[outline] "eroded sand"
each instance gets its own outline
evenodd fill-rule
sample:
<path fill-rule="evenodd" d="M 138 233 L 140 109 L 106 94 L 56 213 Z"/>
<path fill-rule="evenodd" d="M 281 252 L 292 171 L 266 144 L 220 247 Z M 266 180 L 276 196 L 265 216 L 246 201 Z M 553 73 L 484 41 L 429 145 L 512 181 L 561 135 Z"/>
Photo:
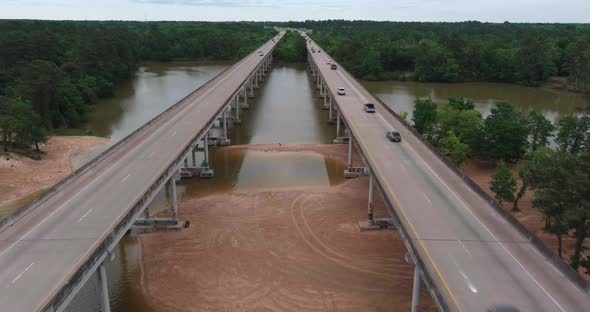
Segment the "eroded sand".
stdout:
<path fill-rule="evenodd" d="M 13 205 L 25 198 L 33 196 L 41 191 L 50 187 L 57 183 L 73 172 L 72 159 L 79 153 L 90 148 L 107 143 L 109 139 L 96 137 L 84 136 L 68 136 L 66 137 L 51 137 L 46 144 L 43 145 L 39 148 L 45 153 L 40 161 L 34 160 L 13 154 L 11 154 L 8 160 L 4 156 L 0 158 L 0 207 L 5 207 Z"/>
<path fill-rule="evenodd" d="M 140 236 L 142 247 L 142 285 L 147 298 L 156 311 L 407 311 L 410 307 L 413 268 L 405 263 L 404 257 L 406 250 L 397 231 L 359 232 L 358 221 L 366 218 L 368 177 L 349 180 L 338 186 L 303 190 L 299 188 L 277 192 L 232 192 L 180 201 L 180 219 L 191 221 L 191 228 L 178 233 L 159 233 Z M 257 145 L 253 149 L 268 151 L 314 151 L 342 160 L 346 159 L 346 145 L 289 146 Z M 429 295 L 423 290 L 423 311 L 435 311 Z M 377 202 L 376 217 L 387 216 L 382 204 Z"/>

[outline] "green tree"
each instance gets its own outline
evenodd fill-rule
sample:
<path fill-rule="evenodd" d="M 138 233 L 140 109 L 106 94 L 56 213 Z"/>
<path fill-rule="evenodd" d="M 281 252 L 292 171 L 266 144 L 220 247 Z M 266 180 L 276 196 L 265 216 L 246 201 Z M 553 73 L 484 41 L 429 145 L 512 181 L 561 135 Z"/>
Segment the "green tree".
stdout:
<path fill-rule="evenodd" d="M 577 167 L 575 156 L 570 154 L 545 148 L 541 148 L 534 152 L 529 163 L 529 171 L 527 175 L 530 185 L 535 191 L 532 203 L 535 207 L 540 209 L 545 216 L 545 231 L 555 234 L 558 241 L 558 255 L 562 258 L 563 242 L 563 236 L 568 234 L 570 227 L 568 220 L 568 210 L 575 206 L 579 198 L 577 191 L 576 180 L 571 178 L 576 175 Z"/>
<path fill-rule="evenodd" d="M 516 181 L 507 166 L 503 162 L 499 162 L 493 174 L 492 175 L 492 179 L 490 183 L 490 189 L 495 193 L 495 197 L 500 206 L 504 202 L 512 202 L 514 199 L 514 194 L 516 190 Z"/>
<path fill-rule="evenodd" d="M 526 151 L 528 134 L 528 130 L 525 124 L 514 110 L 512 104 L 505 102 L 498 102 L 484 122 L 482 138 L 478 145 L 478 153 L 483 157 L 497 160 L 514 161 L 522 159 Z"/>
<path fill-rule="evenodd" d="M 578 270 L 582 260 L 582 253 L 584 249 L 584 241 L 590 233 L 590 153 L 583 153 L 576 157 L 575 162 L 576 162 L 574 171 L 570 173 L 571 183 L 567 186 L 575 188 L 572 191 L 575 197 L 571 202 L 572 203 L 567 212 L 567 218 L 569 225 L 574 231 L 574 236 L 575 240 L 574 247 L 574 252 L 570 259 L 570 263 L 573 269 Z"/>
<path fill-rule="evenodd" d="M 415 105 L 413 111 L 413 115 L 412 119 L 415 128 L 417 132 L 423 135 L 428 134 L 435 124 L 437 117 L 437 106 L 435 102 L 430 98 L 417 98 L 415 101 Z"/>
<path fill-rule="evenodd" d="M 446 138 L 443 143 L 441 147 L 441 152 L 450 160 L 457 166 L 459 166 L 465 162 L 467 158 L 469 152 L 469 148 L 467 144 L 462 143 L 452 130 L 449 130 Z"/>
<path fill-rule="evenodd" d="M 540 113 L 535 111 L 531 111 L 528 116 L 527 120 L 527 124 L 528 130 L 530 134 L 530 138 L 531 150 L 534 151 L 541 147 L 546 147 L 552 134 L 555 129 L 554 125 L 546 118 Z"/>
<path fill-rule="evenodd" d="M 585 116 L 578 118 L 574 116 L 562 116 L 557 123 L 558 132 L 555 140 L 561 151 L 576 154 L 584 150 L 590 130 L 590 116 Z"/>
<path fill-rule="evenodd" d="M 590 85 L 590 42 L 587 37 L 586 39 L 580 39 L 567 45 L 565 53 L 566 61 L 565 65 L 569 74 L 568 78 L 576 89 L 585 92 Z"/>
<path fill-rule="evenodd" d="M 518 204 L 525 194 L 529 184 L 529 163 L 523 163 L 525 164 L 521 164 L 518 168 L 518 174 L 522 184 L 521 185 L 518 191 L 515 196 L 512 211 L 519 211 Z"/>
<path fill-rule="evenodd" d="M 475 108 L 475 103 L 471 100 L 466 100 L 462 97 L 452 97 L 448 99 L 448 106 L 460 111 L 469 110 L 474 110 Z"/>
<path fill-rule="evenodd" d="M 417 80 L 422 81 L 443 81 L 447 82 L 458 81 L 460 77 L 460 68 L 452 54 L 445 47 L 441 46 L 434 42 L 430 41 L 426 41 L 421 44 L 420 49 L 417 50 L 418 53 L 416 57 L 415 74 Z"/>

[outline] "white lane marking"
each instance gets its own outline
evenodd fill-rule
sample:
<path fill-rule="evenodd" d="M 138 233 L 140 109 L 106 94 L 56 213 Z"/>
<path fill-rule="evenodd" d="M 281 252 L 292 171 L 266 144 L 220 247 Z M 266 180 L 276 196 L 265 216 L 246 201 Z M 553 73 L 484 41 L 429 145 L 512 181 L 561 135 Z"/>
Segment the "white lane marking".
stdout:
<path fill-rule="evenodd" d="M 78 219 L 78 223 L 80 222 L 93 211 L 94 208 L 92 208 L 86 212 L 82 217 Z"/>
<path fill-rule="evenodd" d="M 472 257 L 471 253 L 469 251 L 464 243 L 460 240 L 458 240 L 459 243 L 470 257 Z"/>
<path fill-rule="evenodd" d="M 491 231 L 488 227 L 484 225 L 482 221 L 474 214 L 472 210 L 468 208 L 466 204 L 450 186 L 426 163 L 414 149 L 410 144 L 407 144 L 410 150 L 421 160 L 424 165 L 453 195 L 461 204 L 462 208 L 468 212 L 489 234 L 503 249 L 521 268 L 535 283 L 555 304 L 562 312 L 566 312 L 563 308 L 556 300 L 537 280 L 524 266 Z"/>
<path fill-rule="evenodd" d="M 432 205 L 432 203 L 428 196 L 424 193 L 422 193 L 423 196 L 430 205 Z"/>
<path fill-rule="evenodd" d="M 34 262 L 32 263 L 23 271 L 10 282 L 13 284 L 25 273 L 34 265 Z"/>
<path fill-rule="evenodd" d="M 130 176 L 130 174 L 128 174 L 125 178 L 121 180 L 120 184 L 123 184 Z"/>
<path fill-rule="evenodd" d="M 499 241 L 496 237 L 475 215 L 466 205 L 462 199 L 437 175 L 419 155 L 418 157 L 425 165 L 438 179 L 446 188 L 450 190 L 453 195 L 460 201 L 464 209 L 468 211 L 472 216 L 492 237 L 510 256 L 521 268 L 535 283 L 555 304 L 561 311 L 565 312 L 561 305 L 557 302 L 555 298 L 549 294 L 549 293 L 533 276 L 516 258 L 507 248 L 503 243 Z M 349 86 L 352 89 L 356 91 L 356 88 L 350 86 L 350 82 L 347 78 L 343 77 L 343 75 L 340 71 L 338 74 L 344 79 L 348 80 Z M 410 147 L 410 148 L 414 154 L 418 155 L 416 151 L 412 148 L 410 144 L 404 144 Z M 360 97 L 365 98 L 362 94 Z M 378 115 L 384 120 L 380 114 Z M 578 290 L 582 292 L 581 288 Z"/>
<path fill-rule="evenodd" d="M 79 194 L 84 191 L 97 181 L 107 172 L 110 170 L 106 170 L 101 175 L 97 177 L 75 194 L 71 196 L 69 200 L 64 203 L 57 208 L 45 218 L 34 227 L 25 234 L 15 241 L 9 246 L 0 253 L 0 257 L 1 256 L 13 248 L 17 244 L 24 239 L 33 232 L 46 221 L 62 209 L 68 205 L 70 201 L 74 200 L 77 196 Z M 247 62 L 254 58 L 247 59 L 245 58 L 234 64 L 233 68 L 226 72 L 220 77 L 216 83 L 221 83 L 225 81 L 231 74 L 238 70 L 239 66 L 237 66 Z M 176 120 L 180 119 L 183 115 L 182 113 L 190 108 L 190 105 L 186 105 L 186 106 L 179 110 L 175 116 L 168 121 L 168 124 L 174 125 Z M 201 99 L 205 97 L 215 89 L 215 86 L 209 86 L 204 92 L 196 97 Z M 129 154 L 139 147 L 139 145 L 134 148 L 127 153 Z M 151 136 L 156 136 L 157 131 L 153 133 L 152 132 Z M 163 131 L 166 130 L 161 127 L 157 130 Z M 251 55 L 254 55 L 254 51 Z M 110 169 L 113 167 L 108 167 Z"/>
<path fill-rule="evenodd" d="M 459 273 L 463 278 L 469 290 L 474 293 L 478 293 L 478 291 L 474 284 L 473 284 L 468 276 L 461 268 L 457 262 L 454 257 L 451 253 L 449 253 L 449 257 L 455 266 L 456 266 L 457 270 Z"/>
<path fill-rule="evenodd" d="M 172 137 L 174 137 L 177 133 L 177 131 L 174 131 L 171 136 Z"/>

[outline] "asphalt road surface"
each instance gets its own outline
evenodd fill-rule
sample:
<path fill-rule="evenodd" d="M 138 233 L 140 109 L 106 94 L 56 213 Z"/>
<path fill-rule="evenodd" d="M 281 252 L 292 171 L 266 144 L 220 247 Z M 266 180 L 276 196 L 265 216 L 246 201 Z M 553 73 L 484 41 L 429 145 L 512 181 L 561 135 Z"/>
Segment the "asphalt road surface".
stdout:
<path fill-rule="evenodd" d="M 407 130 L 392 116 L 377 104 L 378 113 L 370 114 L 363 111 L 363 103 L 379 103 L 376 99 L 338 65 L 338 70 L 331 70 L 327 62 L 334 60 L 312 41 L 307 47 L 333 95 L 339 86 L 345 88 L 346 96 L 335 96 L 336 102 L 375 174 L 383 187 L 387 200 L 394 205 L 401 222 L 407 231 L 436 286 L 451 311 L 486 311 L 491 304 L 510 304 L 523 311 L 588 311 L 590 307 L 590 298 L 548 261 L 514 228 L 490 206 L 466 185 L 416 137 Z M 385 132 L 394 128 L 401 133 L 402 143 L 391 143 L 385 137 Z M 317 51 L 311 54 L 311 47 Z"/>
<path fill-rule="evenodd" d="M 36 311 L 43 308 L 87 259 L 92 252 L 126 214 L 133 205 L 172 162 L 198 132 L 202 130 L 264 58 L 256 51 L 260 50 L 266 55 L 276 43 L 270 41 L 240 61 L 177 106 L 172 113 L 146 129 L 142 134 L 119 147 L 116 151 L 61 191 L 55 194 L 39 207 L 0 233 L 0 311 Z"/>

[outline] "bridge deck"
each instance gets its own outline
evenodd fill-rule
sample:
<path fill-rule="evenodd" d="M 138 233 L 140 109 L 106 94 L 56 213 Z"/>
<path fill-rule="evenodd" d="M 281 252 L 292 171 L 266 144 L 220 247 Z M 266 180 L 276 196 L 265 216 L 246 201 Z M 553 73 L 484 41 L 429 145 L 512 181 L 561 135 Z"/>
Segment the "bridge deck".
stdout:
<path fill-rule="evenodd" d="M 459 178 L 416 137 L 379 104 L 377 114 L 366 114 L 361 107 L 365 103 L 379 102 L 340 66 L 335 70 L 331 70 L 328 61 L 334 62 L 326 52 L 317 53 L 320 48 L 313 40 L 308 46 L 308 51 L 335 97 L 336 103 L 383 190 L 386 198 L 394 207 L 429 275 L 450 311 L 485 311 L 492 304 L 506 303 L 514 305 L 522 311 L 587 311 L 590 306 L 590 298 L 539 253 L 537 249 L 485 201 L 474 192 Z M 386 130 L 397 129 L 402 135 L 402 143 L 391 143 L 385 137 Z M 346 88 L 346 96 L 335 95 L 338 87 Z M 315 46 L 316 54 L 310 51 Z"/>
<path fill-rule="evenodd" d="M 234 93 L 260 64 L 263 59 L 256 51 L 240 61 L 180 103 L 168 114 L 120 146 L 113 152 L 59 192 L 55 193 L 39 206 L 0 233 L 0 306 L 2 311 L 33 311 L 42 310 L 84 264 L 90 256 L 128 213 L 130 209 L 180 155 L 181 151 L 189 145 L 197 133 L 207 126 L 215 116 L 230 99 Z M 269 41 L 259 48 L 266 56 L 274 47 L 276 43 Z"/>

